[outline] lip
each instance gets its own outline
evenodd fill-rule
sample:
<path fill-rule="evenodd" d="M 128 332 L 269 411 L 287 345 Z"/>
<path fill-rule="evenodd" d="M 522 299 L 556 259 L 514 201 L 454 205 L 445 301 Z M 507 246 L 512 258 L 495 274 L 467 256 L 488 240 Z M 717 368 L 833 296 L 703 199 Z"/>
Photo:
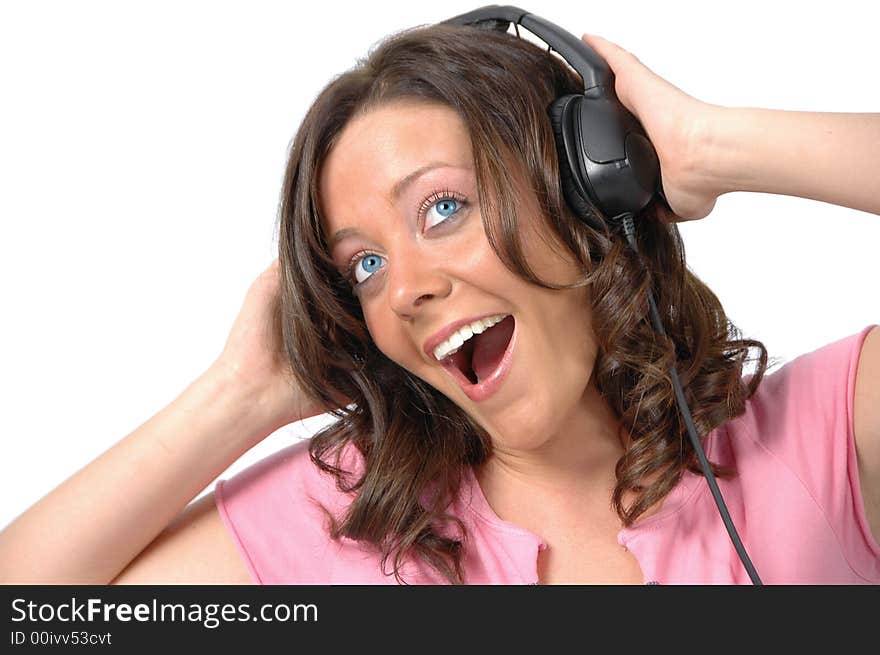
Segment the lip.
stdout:
<path fill-rule="evenodd" d="M 492 396 L 500 387 L 511 367 L 513 354 L 515 348 L 518 332 L 518 325 L 514 317 L 514 329 L 511 338 L 499 364 L 489 377 L 477 384 L 472 384 L 451 360 L 444 360 L 442 366 L 458 383 L 465 395 L 473 402 L 481 402 Z"/>
<path fill-rule="evenodd" d="M 433 353 L 437 346 L 448 338 L 462 327 L 475 321 L 503 314 L 509 315 L 509 312 L 498 311 L 458 320 L 447 325 L 431 336 L 424 342 L 424 352 L 431 361 L 435 363 L 439 363 Z"/>

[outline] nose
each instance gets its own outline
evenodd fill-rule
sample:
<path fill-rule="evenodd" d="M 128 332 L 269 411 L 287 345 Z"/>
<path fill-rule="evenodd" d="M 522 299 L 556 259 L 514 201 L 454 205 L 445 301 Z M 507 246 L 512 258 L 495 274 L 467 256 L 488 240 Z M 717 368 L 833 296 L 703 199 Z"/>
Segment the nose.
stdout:
<path fill-rule="evenodd" d="M 408 253 L 398 251 L 389 265 L 387 280 L 389 285 L 390 301 L 393 311 L 402 318 L 411 319 L 425 303 L 431 300 L 448 296 L 451 290 L 450 278 L 444 272 L 441 263 L 417 249 L 409 249 Z"/>

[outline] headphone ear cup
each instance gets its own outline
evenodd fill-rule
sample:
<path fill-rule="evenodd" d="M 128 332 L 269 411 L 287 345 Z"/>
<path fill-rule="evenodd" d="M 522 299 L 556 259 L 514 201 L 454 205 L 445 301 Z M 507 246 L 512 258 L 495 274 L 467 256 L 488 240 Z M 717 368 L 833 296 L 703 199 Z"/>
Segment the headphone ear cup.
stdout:
<path fill-rule="evenodd" d="M 580 96 L 575 94 L 558 97 L 550 106 L 548 111 L 556 148 L 561 185 L 564 196 L 571 210 L 586 224 L 599 231 L 605 231 L 606 227 L 604 222 L 596 213 L 593 202 L 582 194 L 580 188 L 588 186 L 583 184 L 578 184 L 574 177 L 581 174 L 572 168 L 576 165 L 577 149 L 573 130 L 570 126 L 565 124 L 564 118 L 566 106 Z"/>

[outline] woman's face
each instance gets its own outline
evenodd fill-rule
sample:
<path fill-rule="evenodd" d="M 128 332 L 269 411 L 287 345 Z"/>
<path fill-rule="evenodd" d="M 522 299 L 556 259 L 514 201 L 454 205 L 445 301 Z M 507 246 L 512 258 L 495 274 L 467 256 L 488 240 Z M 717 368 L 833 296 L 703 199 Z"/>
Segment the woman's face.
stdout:
<path fill-rule="evenodd" d="M 455 111 L 443 105 L 402 101 L 384 106 L 349 122 L 323 164 L 320 191 L 324 227 L 337 267 L 344 275 L 353 262 L 351 277 L 373 342 L 387 357 L 441 391 L 485 428 L 497 446 L 526 450 L 538 447 L 559 429 L 581 401 L 591 377 L 596 351 L 590 320 L 588 289 L 553 291 L 527 282 L 508 270 L 490 246 L 483 227 L 468 132 Z M 508 370 L 487 396 L 473 391 L 424 349 L 427 340 L 457 320 L 511 314 L 514 322 Z M 526 258 L 539 277 L 556 283 L 573 281 L 581 272 L 562 246 L 552 248 L 537 233 L 541 222 L 534 194 L 525 192 L 525 205 L 518 208 Z M 510 319 L 496 328 L 509 331 Z M 484 376 L 492 377 L 491 369 L 483 365 Z"/>

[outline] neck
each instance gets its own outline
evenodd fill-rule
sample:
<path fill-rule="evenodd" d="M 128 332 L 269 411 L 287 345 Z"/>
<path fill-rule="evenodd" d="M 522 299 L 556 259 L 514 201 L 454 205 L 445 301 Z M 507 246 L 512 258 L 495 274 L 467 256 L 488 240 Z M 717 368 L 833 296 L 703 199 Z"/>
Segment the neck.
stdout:
<path fill-rule="evenodd" d="M 607 508 L 615 482 L 615 464 L 624 451 L 618 431 L 619 422 L 591 379 L 581 400 L 572 411 L 554 426 L 554 432 L 536 446 L 527 450 L 514 450 L 496 446 L 492 456 L 474 472 L 489 503 L 502 518 L 506 508 L 521 507 L 525 504 L 547 504 L 560 512 L 602 510 Z"/>

